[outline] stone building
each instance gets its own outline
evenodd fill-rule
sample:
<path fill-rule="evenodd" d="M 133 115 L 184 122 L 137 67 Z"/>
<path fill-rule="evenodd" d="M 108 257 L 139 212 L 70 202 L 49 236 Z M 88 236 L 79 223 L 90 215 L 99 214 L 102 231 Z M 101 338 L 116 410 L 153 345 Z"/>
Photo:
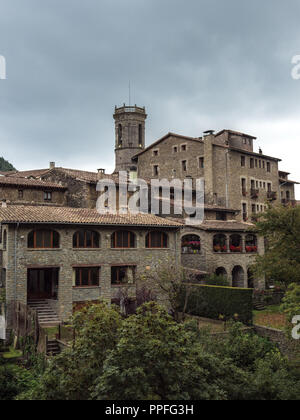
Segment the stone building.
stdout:
<path fill-rule="evenodd" d="M 180 254 L 177 245 L 180 235 L 181 223 L 146 214 L 132 215 L 100 215 L 96 210 L 59 207 L 19 206 L 9 206 L 5 208 L 0 208 L 0 218 L 2 229 L 2 278 L 6 286 L 6 298 L 8 303 L 15 301 L 25 304 L 40 304 L 43 310 L 48 306 L 49 319 L 44 319 L 45 322 L 60 320 L 67 321 L 72 313 L 73 305 L 101 299 L 110 302 L 117 296 L 120 287 L 127 286 L 135 291 L 136 286 L 135 281 L 139 274 L 158 265 L 160 260 L 170 258 L 179 262 Z"/>
<path fill-rule="evenodd" d="M 204 178 L 205 184 L 205 199 L 206 203 L 237 209 L 240 211 L 238 218 L 244 221 L 254 220 L 258 214 L 264 211 L 269 203 L 279 204 L 281 195 L 278 165 L 280 159 L 254 152 L 253 145 L 255 138 L 249 135 L 228 130 L 224 130 L 217 134 L 209 132 L 200 138 L 192 138 L 170 133 L 137 154 L 132 159 L 138 167 L 138 177 L 143 178 L 166 178 L 170 180 L 175 178 L 182 179 L 190 178 L 194 180 L 198 178 Z M 289 188 L 294 189 L 291 183 Z"/>
<path fill-rule="evenodd" d="M 2 203 L 19 205 L 40 205 L 57 206 L 61 205 L 62 206 L 66 205 L 66 187 L 58 183 L 50 182 L 46 182 L 34 179 L 19 178 L 15 177 L 2 176 L 0 179 L 0 200 Z"/>
<path fill-rule="evenodd" d="M 58 167 L 52 161 L 49 168 L 3 174 L 0 178 L 0 190 L 7 203 L 0 210 L 0 219 L 2 230 L 2 282 L 6 284 L 7 301 L 18 301 L 25 304 L 41 300 L 52 309 L 54 319 L 67 320 L 71 314 L 73 305 L 101 299 L 112 301 L 123 285 L 135 291 L 134 280 L 138 274 L 157 265 L 161 259 L 174 258 L 181 265 L 195 270 L 201 280 L 204 274 L 217 274 L 226 276 L 233 287 L 264 288 L 264 279 L 254 278 L 251 269 L 255 256 L 264 254 L 264 239 L 257 236 L 253 230 L 253 220 L 270 204 L 295 205 L 294 181 L 288 179 L 288 173 L 279 171 L 278 165 L 281 159 L 254 152 L 255 136 L 229 130 L 223 130 L 216 134 L 210 131 L 198 138 L 169 133 L 149 146 L 145 147 L 145 125 L 147 116 L 145 108 L 124 106 L 115 110 L 115 173 L 107 175 L 103 169 L 94 172 Z M 180 215 L 159 213 L 159 217 L 150 214 L 126 215 L 120 213 L 124 204 L 116 203 L 119 213 L 101 215 L 95 210 L 98 197 L 96 187 L 99 180 L 107 179 L 114 181 L 119 192 L 118 171 L 126 171 L 128 184 L 135 183 L 137 176 L 145 180 L 148 188 L 151 179 L 191 179 L 194 191 L 196 179 L 204 178 L 205 188 L 204 221 L 197 225 L 189 226 L 184 223 L 185 214 Z M 44 193 L 52 187 L 52 206 L 45 207 Z M 18 198 L 20 189 L 24 190 L 23 201 Z M 10 189 L 10 198 L 3 193 Z"/>

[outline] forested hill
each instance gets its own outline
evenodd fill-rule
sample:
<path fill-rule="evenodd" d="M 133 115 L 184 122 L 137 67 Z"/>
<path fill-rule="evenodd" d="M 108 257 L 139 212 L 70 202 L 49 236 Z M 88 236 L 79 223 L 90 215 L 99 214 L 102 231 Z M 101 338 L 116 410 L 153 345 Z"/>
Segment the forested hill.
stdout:
<path fill-rule="evenodd" d="M 16 170 L 13 165 L 6 160 L 2 157 L 0 159 L 0 171 L 14 171 Z"/>

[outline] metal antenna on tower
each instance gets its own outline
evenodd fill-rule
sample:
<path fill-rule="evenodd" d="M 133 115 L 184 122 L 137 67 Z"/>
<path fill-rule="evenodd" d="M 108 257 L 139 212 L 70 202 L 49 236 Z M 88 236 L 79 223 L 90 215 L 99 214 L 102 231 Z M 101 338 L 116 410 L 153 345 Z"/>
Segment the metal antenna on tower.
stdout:
<path fill-rule="evenodd" d="M 131 106 L 131 84 L 129 80 L 129 106 Z"/>

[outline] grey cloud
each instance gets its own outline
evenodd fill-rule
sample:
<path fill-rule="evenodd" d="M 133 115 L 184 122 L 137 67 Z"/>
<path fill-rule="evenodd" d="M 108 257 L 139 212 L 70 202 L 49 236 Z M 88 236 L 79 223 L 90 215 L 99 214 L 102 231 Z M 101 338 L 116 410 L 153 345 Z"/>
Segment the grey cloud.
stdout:
<path fill-rule="evenodd" d="M 299 137 L 298 124 L 300 83 L 291 79 L 291 57 L 300 53 L 300 37 L 299 24 L 300 4 L 298 0 L 290 0 L 287 4 L 278 0 L 243 2 L 236 0 L 150 0 L 59 0 L 7 0 L 1 5 L 0 26 L 0 53 L 7 58 L 8 79 L 0 82 L 0 136 L 3 155 L 14 163 L 20 169 L 46 165 L 50 159 L 64 165 L 95 169 L 102 166 L 113 167 L 113 153 L 114 137 L 112 113 L 114 105 L 128 102 L 128 80 L 132 81 L 132 102 L 146 106 L 149 114 L 147 136 L 148 144 L 169 131 L 199 136 L 207 128 L 232 128 L 245 131 L 247 127 L 261 127 L 263 121 L 289 120 L 296 125 L 285 147 L 294 145 Z M 279 150 L 280 144 L 265 132 L 261 141 L 267 151 Z M 294 176 L 300 178 L 300 171 L 296 162 L 285 150 L 285 168 L 295 171 Z"/>

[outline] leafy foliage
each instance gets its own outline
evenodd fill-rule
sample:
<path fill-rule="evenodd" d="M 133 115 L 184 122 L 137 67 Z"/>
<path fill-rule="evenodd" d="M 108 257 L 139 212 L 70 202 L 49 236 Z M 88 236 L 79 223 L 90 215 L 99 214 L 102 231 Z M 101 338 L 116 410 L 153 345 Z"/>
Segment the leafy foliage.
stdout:
<path fill-rule="evenodd" d="M 16 170 L 13 165 L 6 160 L 2 157 L 0 159 L 0 171 L 6 172 L 15 171 L 16 171 Z"/>
<path fill-rule="evenodd" d="M 261 235 L 265 237 L 267 245 L 265 256 L 257 256 L 256 262 L 254 270 L 258 276 L 264 274 L 269 278 L 282 285 L 287 289 L 288 285 L 292 283 L 300 283 L 300 244 L 299 240 L 300 234 L 300 207 L 293 208 L 291 207 L 276 207 L 269 208 L 262 218 L 256 224 L 256 231 Z"/>
<path fill-rule="evenodd" d="M 225 276 L 213 274 L 211 275 L 206 277 L 205 280 L 205 284 L 208 285 L 222 286 L 227 287 L 230 285 L 228 280 L 226 276 Z"/>
<path fill-rule="evenodd" d="M 227 287 L 200 285 L 184 285 L 182 288 L 182 295 L 179 299 L 179 303 L 180 309 L 184 304 L 185 297 L 186 295 L 185 288 L 189 288 L 190 292 L 188 296 L 186 308 L 187 313 L 194 315 L 218 320 L 222 315 L 225 320 L 236 318 L 248 325 L 252 325 L 253 313 L 253 295 L 252 290 Z"/>
<path fill-rule="evenodd" d="M 299 399 L 299 379 L 289 369 L 286 361 L 272 343 L 245 330 L 242 324 L 235 323 L 231 326 L 229 335 L 219 339 L 214 338 L 205 330 L 199 330 L 195 322 L 178 323 L 160 306 L 154 302 L 149 302 L 140 307 L 135 315 L 122 319 L 116 309 L 101 305 L 93 305 L 78 312 L 73 319 L 77 337 L 73 348 L 67 349 L 60 355 L 52 359 L 47 369 L 30 391 L 24 393 L 17 399 L 76 400 L 94 399 L 105 400 L 177 400 L 232 400 Z"/>

